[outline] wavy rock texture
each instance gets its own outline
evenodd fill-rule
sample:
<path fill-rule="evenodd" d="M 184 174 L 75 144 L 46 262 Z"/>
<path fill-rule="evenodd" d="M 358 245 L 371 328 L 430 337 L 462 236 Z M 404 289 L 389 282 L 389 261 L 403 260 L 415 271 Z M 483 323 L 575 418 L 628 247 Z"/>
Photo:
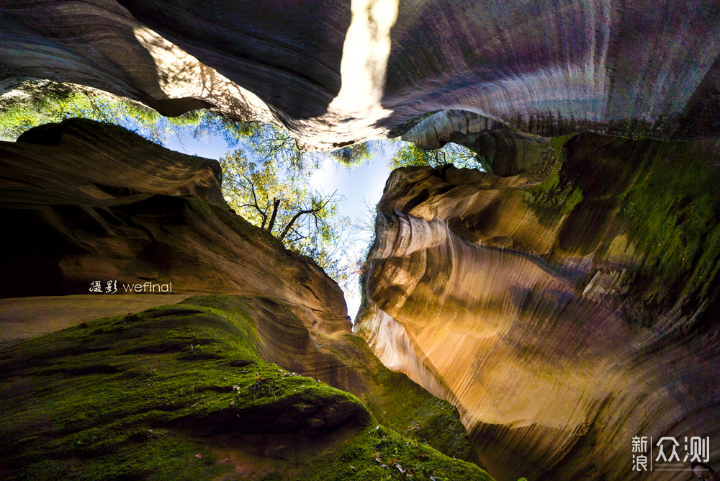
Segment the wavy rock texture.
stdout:
<path fill-rule="evenodd" d="M 720 433 L 720 393 L 715 382 L 720 358 L 720 330 L 716 322 L 719 294 L 720 226 L 717 221 L 719 143 L 641 141 L 585 134 L 554 139 L 528 173 L 504 178 L 472 170 L 416 168 L 397 169 L 388 180 L 376 223 L 377 239 L 369 255 L 364 287 L 364 304 L 355 327 L 387 367 L 402 371 L 435 394 L 456 404 L 484 463 L 496 479 L 640 479 L 631 469 L 630 449 L 632 436 L 709 436 L 714 440 Z M 656 471 L 652 479 L 687 479 L 687 473 Z M 720 455 L 720 448 L 712 447 L 711 460 Z"/>
<path fill-rule="evenodd" d="M 400 171 L 389 180 L 365 288 L 367 303 L 359 329 L 382 360 L 458 406 L 483 461 L 501 479 L 529 477 L 633 479 L 629 466 L 631 436 L 718 436 L 717 332 L 712 315 L 718 310 L 717 285 L 720 245 L 716 138 L 720 131 L 720 17 L 717 1 L 701 0 L 651 2 L 591 1 L 559 5 L 553 2 L 345 1 L 296 2 L 60 1 L 10 0 L 0 7 L 0 77 L 8 89 L 16 78 L 43 78 L 86 85 L 135 99 L 171 116 L 206 106 L 238 119 L 280 120 L 309 148 L 326 148 L 382 135 L 400 135 L 429 147 L 455 140 L 475 150 L 498 177 L 453 169 Z M 3 179 L 2 223 L 13 227 L 2 262 L 4 296 L 75 293 L 99 278 L 135 282 L 174 280 L 176 292 L 209 292 L 271 297 L 298 317 L 311 333 L 342 333 L 348 330 L 339 290 L 310 263 L 281 250 L 271 239 L 232 215 L 215 195 L 217 178 L 211 166 L 170 158 L 166 178 L 122 156 L 134 183 L 114 182 L 118 169 L 102 175 L 68 165 L 53 167 L 51 179 L 38 174 L 57 148 L 83 166 L 116 153 L 92 148 L 94 143 L 45 132 L 16 145 L 1 144 L 14 180 Z M 550 142 L 498 127 L 499 122 L 531 134 L 550 136 L 569 131 L 626 132 L 636 137 L 709 139 L 699 144 L 624 140 L 588 135 Z M 664 471 L 656 479 L 680 479 L 683 475 Z M 283 283 L 267 266 L 282 266 Z"/>
<path fill-rule="evenodd" d="M 5 242 L 7 255 L 2 258 L 2 297 L 79 294 L 87 293 L 93 281 L 118 280 L 118 290 L 123 291 L 122 284 L 172 284 L 172 293 L 217 293 L 248 295 L 268 295 L 283 301 L 313 328 L 322 332 L 350 331 L 341 289 L 309 259 L 287 252 L 274 237 L 252 226 L 228 208 L 220 190 L 221 166 L 215 161 L 181 154 L 167 150 L 123 129 L 85 120 L 71 120 L 27 131 L 17 142 L 2 142 L 0 146 L 0 167 L 3 171 L 1 215 L 13 234 Z"/>
<path fill-rule="evenodd" d="M 25 0 L 6 2 L 0 7 L 0 43 L 3 53 L 0 59 L 0 79 L 4 79 L 3 90 L 12 88 L 14 79 L 47 79 L 90 86 L 144 103 L 165 115 L 174 116 L 199 108 L 215 108 L 232 117 L 246 120 L 273 121 L 272 117 L 265 104 L 254 95 L 212 69 L 137 21 L 127 10 L 112 0 L 34 2 Z"/>
<path fill-rule="evenodd" d="M 592 1 L 559 6 L 554 2 L 466 3 L 454 1 L 400 2 L 396 0 L 289 2 L 271 5 L 237 0 L 226 2 L 192 2 L 145 0 L 46 2 L 15 0 L 3 3 L 0 42 L 3 52 L 0 77 L 21 76 L 79 83 L 138 99 L 164 112 L 177 113 L 212 103 L 222 112 L 242 118 L 265 116 L 263 103 L 307 144 L 321 148 L 382 135 L 421 115 L 438 110 L 466 110 L 537 134 L 537 124 L 551 125 L 569 121 L 602 130 L 619 121 L 629 130 L 688 137 L 717 135 L 720 127 L 720 13 L 716 2 L 704 0 L 650 2 Z M 245 89 L 262 99 L 256 102 Z"/>
<path fill-rule="evenodd" d="M 131 447 L 152 437 L 145 434 L 155 427 L 167 430 L 168 453 L 196 449 L 227 450 L 236 467 L 263 474 L 262 469 L 311 469 L 306 479 L 377 479 L 385 472 L 373 458 L 379 448 L 389 460 L 391 446 L 420 449 L 420 441 L 464 462 L 430 452 L 428 460 L 439 459 L 445 473 L 489 479 L 474 463 L 478 459 L 456 410 L 399 373 L 388 371 L 359 337 L 351 333 L 342 291 L 311 259 L 293 254 L 267 232 L 251 225 L 228 208 L 221 194 L 218 162 L 169 151 L 123 129 L 87 120 L 71 120 L 29 130 L 16 142 L 0 143 L 0 218 L 10 234 L 3 242 L 1 295 L 31 311 L 47 321 L 25 342 L 8 342 L 0 354 L 7 382 L 3 405 L 12 413 L 0 429 L 11 442 L 0 444 L 3 475 L 17 474 L 34 479 L 94 479 L 111 464 L 117 472 L 103 476 L 143 478 L 161 467 L 145 467 Z M 55 318 L 47 295 L 86 293 L 93 280 L 117 279 L 119 293 L 93 295 L 127 300 L 124 312 L 143 307 L 131 300 L 145 294 L 127 294 L 121 284 L 174 284 L 168 303 L 193 293 L 214 293 L 214 297 L 193 298 L 179 305 L 158 307 L 143 313 L 84 322 L 91 311 L 107 316 L 112 303 L 85 303 L 83 315 L 73 322 Z M 314 377 L 299 379 L 291 392 L 249 391 L 257 375 L 237 369 L 255 363 L 260 377 L 277 376 L 277 367 Z M 238 417 L 229 411 L 233 380 L 216 385 L 213 375 L 226 380 L 242 374 L 247 396 Z M 98 389 L 107 394 L 110 416 L 84 414 L 88 402 L 96 402 Z M 212 466 L 188 467 L 190 474 L 162 474 L 168 479 L 209 479 Z M 344 449 L 343 462 L 357 464 L 357 471 L 328 467 L 339 461 L 318 461 L 312 469 L 305 465 Z M 132 380 L 156 369 L 164 372 L 157 391 Z M 306 384 L 321 382 L 351 393 L 363 402 L 338 391 L 315 393 Z M 38 406 L 24 395 L 36 388 L 49 395 Z M 27 380 L 35 368 L 43 378 L 28 392 Z M 48 324 L 57 330 L 75 324 L 74 328 L 38 338 Z M 35 439 L 24 437 L 26 419 L 40 435 Z M 403 463 L 418 461 L 419 451 L 408 451 Z M 47 409 L 58 408 L 52 424 L 45 423 Z M 184 438 L 188 436 L 213 436 L 202 443 Z M 79 466 L 61 461 L 69 457 L 81 460 Z M 119 459 L 107 458 L 108 452 L 118 452 Z M 73 378 L 69 385 L 59 381 L 64 377 Z M 239 448 L 230 441 L 240 435 Z M 112 401 L 122 391 L 123 402 Z M 227 404 L 217 404 L 218 392 Z M 14 338 L 0 332 L 0 340 Z M 375 431 L 376 424 L 390 430 Z"/>
<path fill-rule="evenodd" d="M 468 438 L 452 406 L 431 396 L 404 375 L 387 371 L 356 336 L 349 334 L 315 346 L 301 320 L 272 299 L 234 296 L 205 296 L 128 315 L 96 320 L 15 345 L 1 351 L 3 416 L 0 426 L 0 470 L 7 479 L 169 479 L 193 481 L 203 479 L 305 479 L 315 481 L 346 480 L 369 481 L 387 477 L 396 463 L 414 467 L 423 475 L 483 481 L 493 480 L 474 464 L 452 458 L 472 453 Z M 362 401 L 319 380 L 339 381 L 332 373 L 356 376 L 352 380 Z M 422 432 L 441 430 L 441 436 L 426 438 Z M 421 443 L 422 440 L 447 452 L 446 456 Z M 381 466 L 375 459 L 381 455 L 392 466 Z M 394 389 L 400 387 L 406 399 L 399 399 Z M 400 436 L 395 429 L 406 431 L 411 438 Z"/>

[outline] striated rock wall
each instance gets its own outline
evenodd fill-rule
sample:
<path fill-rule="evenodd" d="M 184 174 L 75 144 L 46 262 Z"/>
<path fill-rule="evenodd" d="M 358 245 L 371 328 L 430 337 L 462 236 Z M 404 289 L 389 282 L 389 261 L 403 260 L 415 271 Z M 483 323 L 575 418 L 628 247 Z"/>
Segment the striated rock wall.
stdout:
<path fill-rule="evenodd" d="M 169 115 L 208 105 L 237 118 L 269 118 L 269 112 L 296 133 L 305 145 L 324 148 L 383 135 L 429 112 L 462 110 L 539 134 L 538 125 L 572 124 L 601 131 L 620 121 L 629 130 L 662 136 L 702 137 L 718 135 L 720 102 L 720 10 L 711 0 L 649 2 L 593 1 L 559 6 L 550 1 L 475 4 L 454 1 L 400 2 L 396 0 L 296 2 L 268 5 L 245 1 L 211 2 L 85 0 L 38 2 L 15 0 L 2 4 L 0 78 L 14 77 L 45 78 L 88 85 L 144 102 Z"/>
<path fill-rule="evenodd" d="M 0 445 L 1 474 L 47 479 L 94 479 L 110 465 L 124 476 L 145 479 L 148 471 L 176 479 L 209 479 L 216 470 L 234 464 L 237 476 L 295 469 L 316 480 L 376 479 L 393 466 L 382 468 L 375 460 L 376 453 L 410 462 L 423 461 L 429 473 L 490 479 L 476 464 L 477 456 L 453 406 L 429 394 L 405 375 L 388 370 L 357 335 L 352 334 L 341 289 L 310 259 L 288 251 L 272 236 L 233 213 L 223 200 L 218 162 L 169 151 L 119 127 L 86 120 L 71 120 L 31 129 L 16 142 L 0 142 L 0 220 L 6 229 L 0 266 L 1 297 L 17 297 L 3 306 L 20 306 L 45 321 L 29 336 L 0 335 L 0 339 L 33 338 L 6 342 L 0 352 L 4 380 L 3 407 L 7 415 L 0 428 L 8 442 Z M 168 474 L 164 471 L 173 465 L 146 467 L 182 452 L 186 463 L 198 450 L 206 454 L 223 452 L 232 460 L 187 467 L 187 474 Z M 145 284 L 173 284 L 173 294 L 145 305 L 131 301 L 146 294 L 125 292 L 122 284 Z M 83 294 L 62 301 L 84 303 L 83 317 L 71 321 L 53 311 L 64 303 L 48 302 L 48 295 Z M 113 310 L 160 306 L 143 312 L 85 322 L 90 312 L 108 316 L 107 303 L 87 301 L 87 296 L 113 298 Z M 87 294 L 92 281 L 117 280 L 117 294 Z M 4 311 L 0 329 L 12 329 L 23 322 Z M 147 460 L 141 452 L 154 449 L 157 439 L 170 444 Z M 194 297 L 176 305 L 161 305 L 204 292 L 214 296 Z M 26 393 L 44 392 L 41 402 L 30 402 Z M 30 440 L 19 433 L 27 429 L 40 434 Z M 424 453 L 424 443 L 446 454 Z M 28 388 L 28 378 L 37 374 L 42 378 Z M 86 413 L 93 402 L 104 409 Z M 48 409 L 54 412 L 52 423 L 45 422 Z M 242 392 L 234 393 L 233 384 L 242 384 Z"/>
<path fill-rule="evenodd" d="M 253 94 L 199 61 L 139 22 L 124 8 L 113 0 L 69 1 L 39 2 L 21 0 L 2 3 L 0 7 L 0 42 L 3 52 L 0 58 L 0 90 L 10 90 L 16 81 L 26 79 L 46 79 L 89 86 L 144 103 L 165 115 L 174 116 L 199 108 L 214 108 L 232 117 L 245 120 L 272 121 L 272 116 L 264 103 Z"/>
<path fill-rule="evenodd" d="M 350 331 L 346 308 L 340 288 L 311 259 L 288 252 L 272 235 L 252 226 L 229 209 L 220 192 L 221 172 L 218 162 L 172 152 L 121 128 L 84 120 L 72 120 L 31 129 L 16 142 L 0 142 L 2 218 L 10 233 L 4 240 L 5 255 L 0 262 L 3 280 L 1 293 L 3 297 L 80 294 L 88 293 L 92 281 L 118 280 L 118 289 L 123 293 L 122 284 L 172 284 L 172 293 L 205 293 L 271 296 L 285 302 L 312 328 L 323 332 Z"/>
<path fill-rule="evenodd" d="M 720 100 L 720 13 L 712 0 L 649 2 L 592 1 L 558 6 L 552 2 L 493 3 L 365 1 L 300 3 L 200 2 L 109 0 L 46 1 L 12 0 L 0 5 L 0 79 L 4 90 L 22 78 L 43 78 L 91 86 L 140 101 L 169 116 L 206 107 L 235 118 L 283 122 L 310 148 L 323 148 L 396 133 L 431 149 L 453 140 L 474 149 L 497 176 L 453 169 L 400 171 L 390 178 L 378 221 L 379 237 L 369 263 L 364 316 L 358 327 L 382 360 L 458 406 L 484 461 L 499 478 L 536 477 L 630 479 L 628 449 L 632 435 L 717 435 L 717 330 L 714 324 L 720 244 L 717 167 Z M 149 147 L 135 151 L 116 136 L 106 149 L 95 148 L 98 137 L 66 126 L 30 134 L 17 144 L 3 144 L 2 220 L 12 233 L 4 238 L 1 296 L 52 295 L 84 292 L 91 281 L 113 279 L 128 283 L 173 280 L 175 291 L 271 296 L 314 333 L 341 333 L 349 330 L 338 288 L 307 260 L 291 255 L 228 211 L 217 191 L 217 168 L 196 159 L 171 155 L 157 169 L 145 165 Z M 499 128 L 503 124 L 548 137 L 561 131 L 628 131 L 639 137 L 708 139 L 694 144 L 627 140 L 588 135 L 551 141 Z M 665 472 L 657 479 L 675 479 L 683 475 Z"/>
<path fill-rule="evenodd" d="M 355 327 L 386 366 L 405 372 L 418 383 L 457 406 L 484 463 L 496 479 L 640 479 L 632 470 L 630 450 L 632 436 L 707 436 L 716 439 L 720 417 L 720 391 L 714 381 L 720 356 L 720 332 L 716 323 L 720 281 L 717 274 L 719 249 L 717 143 L 641 141 L 584 134 L 555 139 L 545 146 L 549 152 L 527 173 L 506 177 L 450 167 L 398 169 L 390 175 L 380 204 L 376 227 L 377 239 L 367 259 L 364 287 L 364 304 Z M 687 473 L 657 471 L 652 479 L 686 479 Z M 711 459 L 716 459 L 720 451 L 712 446 Z"/>

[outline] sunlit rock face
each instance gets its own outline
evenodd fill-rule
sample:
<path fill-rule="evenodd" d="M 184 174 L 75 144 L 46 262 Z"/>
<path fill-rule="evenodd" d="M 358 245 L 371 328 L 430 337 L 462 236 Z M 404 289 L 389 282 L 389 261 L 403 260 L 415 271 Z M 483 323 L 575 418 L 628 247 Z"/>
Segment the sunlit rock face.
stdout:
<path fill-rule="evenodd" d="M 118 280 L 117 288 L 123 293 L 124 285 L 147 284 L 171 287 L 173 293 L 205 293 L 271 296 L 282 301 L 311 327 L 322 332 L 349 331 L 346 308 L 340 288 L 311 259 L 290 253 L 271 235 L 252 226 L 229 209 L 220 191 L 221 171 L 217 161 L 172 152 L 121 128 L 84 120 L 73 120 L 29 130 L 16 142 L 0 142 L 1 196 L 3 221 L 11 233 L 5 240 L 7 255 L 2 256 L 2 297 L 87 294 L 92 282 Z"/>
<path fill-rule="evenodd" d="M 720 10 L 711 0 L 650 2 L 590 1 L 559 6 L 552 2 L 400 2 L 396 0 L 364 0 L 264 3 L 242 1 L 216 2 L 187 2 L 144 0 L 49 2 L 9 1 L 2 5 L 0 76 L 42 78 L 85 84 L 140 100 L 169 114 L 209 105 L 231 115 L 258 118 L 270 111 L 309 145 L 320 147 L 385 135 L 421 115 L 440 110 L 464 110 L 532 132 L 539 126 L 573 123 L 598 131 L 622 124 L 622 129 L 661 136 L 699 137 L 717 135 L 720 98 Z"/>
<path fill-rule="evenodd" d="M 32 2 L 15 0 L 0 5 L 0 42 L 2 53 L 0 57 L 0 87 L 2 91 L 13 89 L 17 80 L 32 79 L 46 79 L 89 86 L 144 103 L 165 115 L 174 116 L 199 108 L 214 108 L 232 117 L 246 120 L 273 121 L 272 117 L 265 104 L 252 93 L 242 88 L 139 22 L 124 8 L 113 0 Z"/>
<path fill-rule="evenodd" d="M 394 171 L 387 182 L 376 223 L 377 238 L 365 266 L 364 303 L 355 328 L 388 367 L 402 371 L 435 394 L 456 404 L 484 463 L 496 479 L 639 479 L 631 469 L 631 440 L 633 436 L 716 437 L 720 434 L 720 391 L 715 380 L 720 374 L 720 331 L 717 324 L 719 281 L 717 273 L 720 227 L 716 221 L 719 143 L 641 141 L 584 134 L 552 140 L 526 173 L 505 178 L 467 169 L 404 168 Z M 687 473 L 656 471 L 652 479 L 686 479 Z M 720 449 L 714 446 L 710 458 L 715 459 Z"/>
<path fill-rule="evenodd" d="M 223 385 L 209 390 L 228 395 L 239 373 L 260 383 L 260 375 L 240 369 L 259 360 L 274 363 L 269 374 L 263 370 L 263 380 L 280 381 L 277 367 L 305 376 L 286 403 L 276 410 L 252 409 L 242 416 L 226 411 L 231 399 L 208 410 L 190 402 L 185 405 L 161 403 L 156 422 L 165 429 L 169 418 L 180 419 L 171 429 L 203 437 L 200 444 L 212 447 L 222 440 L 246 468 L 261 469 L 269 462 L 286 470 L 346 447 L 350 436 L 365 429 L 381 440 L 378 423 L 408 438 L 403 445 L 426 443 L 448 455 L 445 461 L 476 473 L 472 479 L 489 479 L 477 468 L 449 458 L 478 462 L 456 408 L 432 395 L 404 375 L 385 368 L 360 337 L 352 334 L 342 291 L 311 259 L 291 252 L 266 231 L 253 226 L 230 210 L 222 196 L 219 162 L 169 151 L 117 126 L 77 119 L 31 129 L 14 142 L 0 142 L 0 221 L 7 230 L 0 259 L 1 297 L 42 317 L 42 326 L 33 326 L 34 319 L 22 319 L 28 329 L 22 337 L 4 331 L 14 328 L 11 311 L 0 314 L 0 338 L 3 361 L 9 366 L 5 386 L 11 420 L 1 426 L 9 439 L 20 425 L 39 432 L 50 429 L 34 403 L 24 404 L 25 384 L 31 375 L 24 369 L 74 363 L 73 367 L 53 371 L 48 375 L 78 376 L 83 389 L 88 387 L 81 374 L 93 374 L 93 384 L 103 392 L 122 378 L 115 367 L 99 367 L 82 354 L 104 355 L 115 337 L 124 346 L 118 356 L 138 356 L 138 362 L 108 357 L 101 362 L 154 370 L 160 365 L 167 375 L 173 362 L 176 376 L 198 376 L 187 356 L 223 366 Z M 70 396 L 79 406 L 92 401 L 86 391 L 75 392 L 60 381 L 60 389 L 42 403 L 62 405 L 53 421 L 69 427 L 77 415 L 59 400 Z M 351 411 L 317 396 L 310 402 L 291 398 L 324 383 L 356 395 Z M 144 285 L 173 286 L 159 309 L 129 314 L 141 308 L 134 300 L 147 294 Z M 56 319 L 57 305 L 47 297 L 69 295 L 64 302 L 82 304 L 84 319 Z M 3 444 L 0 453 L 4 470 L 9 458 L 16 460 L 10 472 L 23 473 L 26 446 L 16 449 Z M 133 382 L 124 392 L 150 400 L 160 392 L 153 389 L 143 394 L 145 382 Z M 98 297 L 125 300 L 120 316 L 93 300 Z M 118 293 L 88 293 L 95 280 L 105 292 L 107 280 L 115 280 Z M 93 422 L 103 429 L 117 418 L 99 415 Z M 179 295 L 210 293 L 173 306 Z M 58 454 L 44 443 L 36 458 Z M 56 382 L 45 377 L 32 388 L 42 390 Z M 250 345 L 249 357 L 237 357 L 238 345 Z M 375 465 L 375 450 L 361 460 L 366 467 Z M 83 323 L 94 309 L 106 319 Z M 199 372 L 206 376 L 218 366 L 206 365 Z M 40 341 L 16 342 L 51 332 Z M 124 285 L 140 285 L 143 290 L 128 292 Z M 89 428 L 82 423 L 59 434 Z M 231 441 L 214 438 L 219 434 L 237 436 Z M 327 417 L 313 415 L 320 404 Z M 122 462 L 123 469 L 140 470 L 137 466 Z M 115 414 L 132 418 L 133 409 Z M 88 343 L 108 343 L 102 347 L 88 348 Z M 45 353 L 25 350 L 29 344 Z"/>

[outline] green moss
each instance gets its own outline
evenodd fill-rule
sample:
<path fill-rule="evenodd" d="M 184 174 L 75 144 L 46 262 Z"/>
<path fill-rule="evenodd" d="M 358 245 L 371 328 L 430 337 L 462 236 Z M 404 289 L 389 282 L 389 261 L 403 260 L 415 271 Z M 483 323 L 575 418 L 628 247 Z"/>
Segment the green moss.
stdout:
<path fill-rule="evenodd" d="M 341 448 L 331 454 L 317 460 L 305 469 L 298 478 L 314 481 L 349 480 L 363 481 L 427 479 L 433 477 L 443 480 L 491 480 L 492 478 L 474 464 L 449 458 L 430 447 L 408 439 L 379 425 L 363 430 Z M 407 473 L 402 474 L 398 466 Z"/>
<path fill-rule="evenodd" d="M 260 477 L 260 481 L 283 481 L 284 479 L 281 473 L 276 472 L 265 475 L 261 479 Z"/>
<path fill-rule="evenodd" d="M 384 425 L 393 429 L 402 435 L 421 443 L 425 443 L 448 456 L 477 464 L 479 461 L 465 428 L 460 421 L 458 411 L 452 404 L 433 396 L 402 373 L 390 371 L 376 359 L 376 364 L 368 363 L 366 367 L 377 390 L 373 397 L 366 399 L 366 404 L 372 415 Z M 347 339 L 355 344 L 358 350 L 367 350 L 372 357 L 364 340 L 357 336 L 347 336 Z"/>
<path fill-rule="evenodd" d="M 526 191 L 523 196 L 524 201 L 532 207 L 541 224 L 547 227 L 551 226 L 564 215 L 570 214 L 583 199 L 583 191 L 564 175 L 563 168 L 566 158 L 563 145 L 577 134 L 570 134 L 552 139 L 549 143 L 548 148 L 554 158 L 554 166 L 551 172 L 541 184 Z"/>
<path fill-rule="evenodd" d="M 444 453 L 448 453 L 453 457 L 470 461 L 477 463 L 477 456 L 470 443 L 468 434 L 458 420 L 455 409 L 449 411 L 431 414 L 423 416 L 419 416 L 420 419 L 412 429 L 417 428 L 414 431 L 407 436 L 437 448 Z M 448 408 L 442 407 L 439 409 L 443 411 Z"/>
<path fill-rule="evenodd" d="M 0 462 L 12 479 L 25 480 L 213 479 L 230 472 L 231 466 L 221 463 L 208 440 L 225 433 L 236 434 L 305 436 L 309 441 L 342 428 L 356 433 L 349 442 L 333 447 L 327 455 L 297 469 L 299 479 L 379 479 L 365 476 L 338 478 L 338 469 L 325 466 L 343 456 L 367 474 L 377 470 L 372 464 L 376 451 L 386 446 L 370 428 L 377 424 L 359 398 L 309 378 L 295 375 L 261 359 L 258 348 L 259 342 L 251 313 L 251 298 L 218 296 L 189 299 L 180 304 L 150 309 L 139 314 L 102 319 L 15 345 L 0 353 L 4 415 L 0 421 Z M 482 479 L 480 470 L 432 451 L 430 467 L 435 472 L 472 472 Z M 382 428 L 395 447 L 405 443 L 403 463 L 412 461 L 411 441 Z M 371 453 L 366 467 L 361 465 Z"/>
<path fill-rule="evenodd" d="M 655 141 L 649 144 L 642 165 L 642 174 L 624 198 L 623 220 L 628 224 L 633 239 L 647 256 L 646 264 L 653 267 L 665 285 L 681 287 L 666 300 L 673 302 L 679 298 L 698 305 L 710 294 L 718 279 L 718 267 L 720 263 L 720 226 L 717 221 L 720 215 L 720 180 L 711 163 L 695 142 L 667 142 Z"/>
<path fill-rule="evenodd" d="M 46 465 L 50 463 L 65 473 L 63 479 L 118 479 L 118 466 L 137 474 L 156 471 L 155 467 L 138 464 L 147 450 L 160 443 L 173 452 L 183 451 L 191 459 L 199 448 L 187 438 L 196 433 L 209 434 L 230 430 L 268 432 L 296 432 L 322 430 L 307 424 L 297 408 L 319 412 L 331 404 L 336 416 L 363 419 L 364 408 L 355 397 L 308 378 L 289 375 L 273 364 L 262 361 L 257 353 L 257 340 L 249 313 L 237 308 L 221 311 L 212 307 L 178 305 L 151 309 L 140 314 L 96 321 L 24 343 L 5 355 L 2 364 L 5 380 L 6 415 L 0 424 L 4 440 L 1 453 L 7 464 L 22 472 L 19 479 L 34 479 L 34 471 L 51 472 Z M 68 460 L 81 459 L 82 468 L 68 466 Z M 172 479 L 173 473 L 158 473 L 156 479 Z M 166 433 L 160 442 L 149 431 Z M 345 421 L 324 417 L 326 423 Z M 198 479 L 190 475 L 176 479 Z"/>
<path fill-rule="evenodd" d="M 560 175 L 582 190 L 585 199 L 575 222 L 574 237 L 594 238 L 597 243 L 604 237 L 626 233 L 644 259 L 641 275 L 643 281 L 636 283 L 633 294 L 653 312 L 666 311 L 679 303 L 693 313 L 701 306 L 717 301 L 718 266 L 720 262 L 720 227 L 717 221 L 720 214 L 720 179 L 711 155 L 702 149 L 702 143 L 652 140 L 637 140 L 593 134 L 584 134 L 565 141 L 562 150 L 565 157 Z M 586 232 L 592 225 L 603 233 L 599 237 Z M 599 244 L 587 248 L 591 250 L 602 248 Z M 580 222 L 582 212 L 587 221 Z"/>
<path fill-rule="evenodd" d="M 102 457 L 92 456 L 56 456 L 52 458 L 46 458 L 39 452 L 37 462 L 31 463 L 15 479 L 42 480 L 76 479 L 89 481 L 105 479 L 187 480 L 210 479 L 223 474 L 227 469 L 217 464 L 217 459 L 210 450 L 198 443 L 176 433 L 156 429 L 152 434 L 139 434 L 125 445 L 119 445 L 114 452 Z M 197 459 L 196 454 L 202 456 Z"/>

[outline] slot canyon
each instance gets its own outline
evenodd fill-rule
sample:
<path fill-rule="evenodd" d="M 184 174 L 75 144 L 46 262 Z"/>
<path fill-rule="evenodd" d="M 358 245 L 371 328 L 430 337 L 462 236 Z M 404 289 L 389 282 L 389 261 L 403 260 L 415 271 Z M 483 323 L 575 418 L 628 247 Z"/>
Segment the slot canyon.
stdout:
<path fill-rule="evenodd" d="M 29 128 L 14 141 L 0 141 L 0 221 L 4 227 L 0 265 L 0 372 L 2 399 L 0 474 L 8 480 L 499 480 L 677 481 L 694 479 L 692 461 L 720 470 L 720 4 L 709 0 L 551 2 L 430 0 L 200 1 L 182 0 L 4 0 L 0 5 L 0 117 L 23 82 L 49 81 L 134 102 L 170 118 L 203 109 L 232 122 L 261 122 L 289 131 L 301 152 L 323 152 L 382 139 L 399 139 L 427 152 L 455 144 L 473 152 L 477 169 L 446 164 L 405 166 L 391 171 L 374 214 L 374 236 L 360 271 L 360 310 L 349 313 L 342 289 L 313 259 L 287 248 L 279 237 L 237 215 L 222 193 L 228 179 L 217 160 L 175 152 L 118 126 L 77 117 Z M 118 279 L 116 295 L 88 293 L 95 280 Z M 132 294 L 125 286 L 173 285 L 171 294 Z"/>

